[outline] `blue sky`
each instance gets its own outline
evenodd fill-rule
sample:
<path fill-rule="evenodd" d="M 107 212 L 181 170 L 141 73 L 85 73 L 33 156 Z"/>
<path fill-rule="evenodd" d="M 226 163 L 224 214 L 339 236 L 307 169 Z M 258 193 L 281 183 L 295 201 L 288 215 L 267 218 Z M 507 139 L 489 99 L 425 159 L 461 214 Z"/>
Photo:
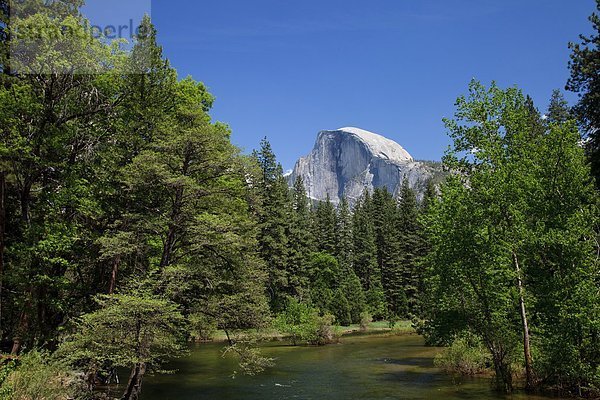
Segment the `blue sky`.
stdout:
<path fill-rule="evenodd" d="M 400 143 L 417 159 L 440 159 L 449 142 L 441 118 L 453 114 L 455 97 L 464 92 L 473 76 L 487 84 L 495 80 L 502 86 L 517 85 L 533 97 L 539 107 L 545 108 L 553 88 L 563 88 L 568 76 L 568 42 L 592 30 L 586 18 L 595 8 L 594 0 L 304 0 L 221 0 L 217 1 L 165 0 L 152 2 L 152 16 L 166 55 L 182 77 L 190 75 L 206 84 L 217 99 L 212 115 L 214 119 L 228 123 L 233 128 L 233 141 L 248 151 L 258 146 L 261 137 L 268 137 L 285 169 L 291 168 L 297 158 L 309 152 L 319 130 L 355 126 L 380 133 Z"/>

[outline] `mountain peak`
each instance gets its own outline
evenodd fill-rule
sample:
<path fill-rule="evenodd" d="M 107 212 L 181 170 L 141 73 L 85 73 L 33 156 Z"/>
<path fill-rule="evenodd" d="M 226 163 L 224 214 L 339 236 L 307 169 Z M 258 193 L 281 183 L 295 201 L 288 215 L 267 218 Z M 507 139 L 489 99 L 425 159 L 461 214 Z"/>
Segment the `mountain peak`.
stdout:
<path fill-rule="evenodd" d="M 373 155 L 387 160 L 404 163 L 413 161 L 413 157 L 399 144 L 394 141 L 387 138 L 382 135 L 356 127 L 343 127 L 345 128 L 340 128 L 336 131 L 323 131 L 326 132 L 343 132 L 354 136 L 368 146 Z"/>
<path fill-rule="evenodd" d="M 326 130 L 319 132 L 314 148 L 310 154 L 299 159 L 288 179 L 291 185 L 297 177 L 302 177 L 309 197 L 316 200 L 325 200 L 328 196 L 333 203 L 338 203 L 343 196 L 352 204 L 366 190 L 372 191 L 375 187 L 386 187 L 393 195 L 398 195 L 403 178 L 408 179 L 409 185 L 421 193 L 424 189 L 433 172 L 425 165 L 415 161 L 412 157 L 401 145 L 379 134 L 355 127 L 346 127 L 335 130 Z"/>

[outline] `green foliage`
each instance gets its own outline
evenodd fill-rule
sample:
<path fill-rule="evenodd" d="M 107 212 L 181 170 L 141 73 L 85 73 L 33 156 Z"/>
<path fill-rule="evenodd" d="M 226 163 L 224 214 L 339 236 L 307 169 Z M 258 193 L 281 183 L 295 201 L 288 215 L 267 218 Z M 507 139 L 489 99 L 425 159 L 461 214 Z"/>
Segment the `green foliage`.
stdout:
<path fill-rule="evenodd" d="M 491 364 L 491 358 L 489 352 L 478 338 L 472 335 L 465 334 L 454 339 L 451 344 L 435 357 L 434 362 L 435 366 L 442 369 L 447 372 L 454 373 L 458 373 L 464 375 L 475 375 L 488 372 Z"/>
<path fill-rule="evenodd" d="M 0 365 L 0 399 L 10 399 L 12 396 L 12 385 L 7 382 L 8 377 L 17 369 L 17 364 L 15 360 L 2 361 L 2 365 Z"/>
<path fill-rule="evenodd" d="M 291 298 L 288 302 L 284 311 L 279 314 L 275 320 L 275 327 L 281 332 L 289 335 L 294 345 L 300 342 L 310 342 L 314 337 L 316 330 L 318 315 L 318 310 L 304 303 L 303 304 Z"/>
<path fill-rule="evenodd" d="M 267 263 L 268 279 L 267 285 L 272 308 L 277 310 L 281 308 L 285 302 L 286 295 L 293 294 L 295 289 L 290 286 L 290 274 L 289 253 L 288 224 L 290 223 L 288 216 L 289 196 L 287 183 L 283 175 L 282 167 L 277 161 L 270 144 L 265 138 L 261 142 L 261 149 L 253 154 L 260 168 L 260 173 L 256 178 L 259 198 L 261 203 L 258 212 L 259 231 L 258 238 L 260 256 Z"/>
<path fill-rule="evenodd" d="M 563 94 L 560 90 L 554 90 L 551 97 L 550 102 L 546 116 L 549 123 L 557 123 L 559 124 L 568 122 L 570 120 L 574 119 L 574 116 Z"/>
<path fill-rule="evenodd" d="M 361 282 L 365 295 L 368 310 L 377 318 L 384 318 L 386 311 L 385 296 L 381 282 L 381 271 L 377 262 L 377 248 L 374 223 L 373 218 L 373 203 L 372 198 L 368 191 L 360 198 L 354 208 L 352 223 L 353 231 L 353 264 L 354 270 Z"/>
<path fill-rule="evenodd" d="M 360 329 L 362 332 L 366 332 L 368 329 L 370 324 L 372 323 L 373 319 L 372 315 L 369 312 L 365 311 L 360 314 L 360 319 L 359 323 Z"/>
<path fill-rule="evenodd" d="M 336 211 L 334 206 L 331 202 L 328 193 L 326 200 L 318 202 L 313 212 L 313 225 L 314 235 L 317 251 L 325 253 L 335 255 L 337 246 L 336 239 L 336 227 L 337 223 L 336 218 Z"/>
<path fill-rule="evenodd" d="M 189 322 L 190 334 L 193 339 L 204 341 L 208 341 L 213 340 L 218 328 L 218 325 L 216 320 L 200 312 L 192 313 L 188 318 Z"/>
<path fill-rule="evenodd" d="M 77 331 L 64 342 L 58 352 L 75 366 L 84 365 L 90 370 L 106 364 L 115 366 L 132 368 L 134 365 L 143 363 L 151 370 L 159 370 L 161 365 L 170 358 L 178 357 L 186 353 L 185 340 L 186 325 L 177 305 L 161 298 L 140 291 L 135 293 L 98 296 L 96 300 L 100 308 L 96 311 L 83 315 L 78 323 Z"/>
<path fill-rule="evenodd" d="M 504 389 L 511 389 L 513 363 L 528 359 L 527 343 L 554 361 L 553 373 L 537 364 L 537 373 L 580 386 L 597 366 L 596 345 L 588 346 L 598 334 L 599 297 L 593 295 L 598 268 L 594 254 L 597 247 L 594 230 L 597 220 L 594 189 L 591 185 L 583 151 L 578 145 L 578 131 L 572 122 L 543 124 L 518 89 L 485 88 L 473 81 L 468 97 L 458 98 L 456 119 L 445 121 L 455 144 L 444 160 L 448 168 L 456 172 L 442 188 L 441 200 L 433 204 L 425 221 L 431 249 L 427 259 L 429 295 L 427 333 L 433 341 L 448 342 L 458 333 L 468 329 L 480 337 L 491 352 L 497 378 Z M 564 348 L 578 348 L 577 362 L 563 359 Z M 571 334 L 577 325 L 577 339 Z M 574 368 L 579 371 L 575 374 L 568 374 Z"/>
<path fill-rule="evenodd" d="M 406 316 L 408 310 L 405 289 L 405 280 L 403 276 L 403 255 L 401 251 L 401 233 L 403 229 L 400 212 L 395 198 L 385 189 L 375 189 L 373 196 L 373 215 L 378 268 L 381 272 L 381 280 L 387 306 L 384 312 L 372 306 L 371 311 L 376 317 Z M 373 296 L 373 290 L 380 290 L 378 286 L 369 290 L 366 296 Z M 377 304 L 378 300 L 371 300 L 369 304 Z"/>
<path fill-rule="evenodd" d="M 343 269 L 351 269 L 353 261 L 353 243 L 352 220 L 352 214 L 347 200 L 343 197 L 338 206 L 336 216 L 336 223 L 335 234 L 336 246 L 335 255 Z"/>
<path fill-rule="evenodd" d="M 13 362 L 0 368 L 0 395 L 5 399 L 58 400 L 63 400 L 76 397 L 82 392 L 79 381 L 64 363 L 55 359 L 47 352 L 33 350 L 20 357 L 18 363 Z"/>
<path fill-rule="evenodd" d="M 243 374 L 253 376 L 265 371 L 266 369 L 274 366 L 274 360 L 270 358 L 265 357 L 261 354 L 260 350 L 246 343 L 235 343 L 225 348 L 224 354 L 233 353 L 239 357 L 239 366 Z M 234 376 L 238 372 L 234 372 Z"/>
<path fill-rule="evenodd" d="M 314 246 L 314 238 L 311 233 L 311 218 L 309 201 L 307 197 L 304 185 L 301 177 L 297 177 L 292 190 L 290 211 L 288 230 L 287 234 L 289 241 L 288 267 L 290 274 L 289 282 L 292 289 L 292 294 L 300 298 L 307 296 L 309 281 L 308 273 L 311 254 Z"/>
<path fill-rule="evenodd" d="M 579 102 L 573 109 L 581 125 L 590 139 L 587 146 L 593 174 L 597 182 L 600 182 L 600 145 L 600 101 L 600 0 L 596 0 L 596 11 L 589 17 L 594 33 L 589 36 L 580 35 L 581 43 L 568 43 L 571 51 L 569 66 L 571 75 L 565 88 L 579 94 Z"/>
<path fill-rule="evenodd" d="M 339 288 L 334 291 L 333 297 L 330 304 L 330 308 L 334 314 L 335 321 L 338 325 L 347 326 L 353 323 L 352 319 L 350 302 L 347 297 L 345 291 Z"/>
<path fill-rule="evenodd" d="M 351 323 L 359 323 L 361 313 L 367 309 L 367 301 L 360 280 L 352 268 L 345 268 L 342 272 L 342 276 L 339 289 L 343 294 L 349 306 L 348 310 Z M 336 314 L 339 323 L 343 325 L 342 320 L 347 316 L 344 314 L 340 315 Z"/>
<path fill-rule="evenodd" d="M 294 345 L 301 343 L 320 345 L 326 344 L 336 340 L 338 335 L 333 327 L 334 317 L 328 313 L 323 316 L 319 316 L 318 310 L 306 304 L 305 304 L 292 299 L 288 301 L 286 309 L 278 315 L 275 321 L 275 326 L 279 331 L 288 335 Z"/>

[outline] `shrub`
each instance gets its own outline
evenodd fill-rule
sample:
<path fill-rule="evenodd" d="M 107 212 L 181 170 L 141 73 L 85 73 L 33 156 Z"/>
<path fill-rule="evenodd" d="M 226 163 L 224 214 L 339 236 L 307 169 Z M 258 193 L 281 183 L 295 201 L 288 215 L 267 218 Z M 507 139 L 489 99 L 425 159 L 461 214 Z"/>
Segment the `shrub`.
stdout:
<path fill-rule="evenodd" d="M 435 366 L 442 369 L 447 372 L 463 374 L 464 375 L 474 375 L 486 372 L 489 368 L 491 361 L 489 352 L 478 338 L 466 335 L 457 337 L 450 346 L 445 349 L 435 357 L 434 362 Z"/>
<path fill-rule="evenodd" d="M 332 314 L 327 314 L 321 317 L 318 317 L 317 322 L 315 334 L 313 336 L 309 341 L 309 343 L 318 345 L 322 345 L 336 342 L 339 340 L 340 334 L 338 330 L 333 325 L 335 318 Z"/>
<path fill-rule="evenodd" d="M 0 399 L 10 399 L 12 391 L 8 384 L 4 384 L 9 376 L 15 371 L 17 367 L 16 365 L 16 361 L 12 360 L 7 360 L 4 364 L 0 364 Z"/>
<path fill-rule="evenodd" d="M 323 316 L 319 316 L 318 310 L 306 304 L 301 303 L 294 299 L 290 299 L 284 312 L 280 313 L 275 320 L 275 327 L 282 333 L 288 334 L 293 344 L 295 345 L 301 342 L 312 344 L 320 345 L 333 342 L 338 335 L 333 326 L 334 316 L 329 314 Z"/>
<path fill-rule="evenodd" d="M 373 319 L 372 320 L 372 315 L 368 312 L 365 311 L 360 314 L 360 329 L 363 333 L 367 331 L 369 326 Z"/>
<path fill-rule="evenodd" d="M 3 398 L 18 400 L 65 400 L 75 398 L 79 390 L 79 382 L 72 372 L 62 363 L 51 359 L 49 353 L 34 350 L 21 356 L 16 367 L 14 363 L 10 363 L 0 370 L 0 379 L 4 380 L 0 389 Z"/>

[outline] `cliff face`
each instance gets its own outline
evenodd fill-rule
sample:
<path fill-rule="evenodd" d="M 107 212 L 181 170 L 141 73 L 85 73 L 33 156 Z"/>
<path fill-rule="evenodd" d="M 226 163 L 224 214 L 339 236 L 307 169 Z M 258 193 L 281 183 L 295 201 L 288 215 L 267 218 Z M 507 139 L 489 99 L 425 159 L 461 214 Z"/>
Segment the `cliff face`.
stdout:
<path fill-rule="evenodd" d="M 403 179 L 407 176 L 410 186 L 416 190 L 419 198 L 424 192 L 428 180 L 440 173 L 440 167 L 433 164 L 414 161 L 411 155 L 397 143 L 380 135 L 360 129 L 351 127 L 319 132 L 315 146 L 309 155 L 298 160 L 288 179 L 292 185 L 298 175 L 302 177 L 309 197 L 316 200 L 325 200 L 328 194 L 332 202 L 337 204 L 344 195 L 350 203 L 354 203 L 366 189 L 371 191 L 376 187 L 385 187 L 396 196 L 399 192 Z"/>

